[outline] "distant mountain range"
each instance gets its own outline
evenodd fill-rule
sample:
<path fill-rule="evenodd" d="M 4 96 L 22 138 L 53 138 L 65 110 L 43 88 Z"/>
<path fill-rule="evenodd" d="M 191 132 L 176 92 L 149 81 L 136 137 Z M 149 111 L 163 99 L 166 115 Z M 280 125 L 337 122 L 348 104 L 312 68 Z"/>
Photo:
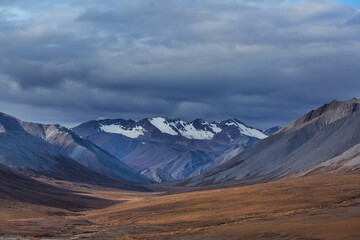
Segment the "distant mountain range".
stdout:
<path fill-rule="evenodd" d="M 156 118 L 148 118 L 141 120 L 110 119 L 86 122 L 76 127 L 72 130 L 58 125 L 26 122 L 0 112 L 0 169 L 15 178 L 22 179 L 23 175 L 34 176 L 41 176 L 72 181 L 133 190 L 147 190 L 142 184 L 157 182 L 172 182 L 188 186 L 199 186 L 225 183 L 235 181 L 240 181 L 246 184 L 271 181 L 279 179 L 316 174 L 343 173 L 360 171 L 360 101 L 354 98 L 347 101 L 333 101 L 307 113 L 281 129 L 273 128 L 263 131 L 250 127 L 236 119 L 231 119 L 219 122 L 208 122 L 198 119 L 188 123 L 178 119 Z"/>
<path fill-rule="evenodd" d="M 247 184 L 251 183 L 264 182 L 291 177 L 295 177 L 314 174 L 325 174 L 341 172 L 344 173 L 360 172 L 360 100 L 354 98 L 347 101 L 333 101 L 307 113 L 289 124 L 271 136 L 255 144 L 225 163 L 203 174 L 176 184 L 184 184 L 188 186 L 197 186 L 237 181 L 241 181 Z"/>
<path fill-rule="evenodd" d="M 249 126 L 236 119 L 231 119 L 219 122 L 207 122 L 201 119 L 197 119 L 191 122 L 186 122 L 179 119 L 158 118 L 147 118 L 140 120 L 109 119 L 94 121 L 90 121 L 73 128 L 73 131 L 79 135 L 91 141 L 129 165 L 142 172 L 147 176 L 158 182 L 173 179 L 183 179 L 201 174 L 228 160 L 254 143 L 266 137 L 280 128 L 273 128 L 266 131 L 262 131 Z M 164 174 L 171 175 L 164 178 Z M 161 173 L 161 176 L 155 173 Z"/>
<path fill-rule="evenodd" d="M 40 175 L 58 179 L 110 186 L 116 185 L 132 189 L 132 183 L 146 184 L 156 182 L 171 181 L 196 176 L 225 162 L 257 141 L 267 137 L 263 131 L 250 127 L 235 119 L 231 119 L 226 121 L 209 123 L 199 119 L 189 123 L 177 119 L 173 120 L 162 118 L 143 119 L 139 121 L 118 119 L 112 120 L 91 121 L 80 125 L 72 130 L 56 124 L 42 124 L 23 121 L 7 114 L 0 113 L 0 163 L 26 175 Z M 279 129 L 275 128 L 267 131 L 269 133 Z M 138 171 L 126 165 L 134 166 Z"/>

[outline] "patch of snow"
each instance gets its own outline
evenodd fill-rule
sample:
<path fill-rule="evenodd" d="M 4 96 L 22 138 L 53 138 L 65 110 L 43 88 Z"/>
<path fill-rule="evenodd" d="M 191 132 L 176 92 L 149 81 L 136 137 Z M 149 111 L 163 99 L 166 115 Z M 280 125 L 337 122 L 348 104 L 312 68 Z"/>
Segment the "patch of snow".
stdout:
<path fill-rule="evenodd" d="M 210 132 L 211 131 L 200 130 L 196 129 L 193 125 L 194 124 L 189 123 L 189 124 L 182 121 L 179 121 L 179 124 L 184 128 L 182 129 L 178 129 L 181 135 L 189 139 L 204 140 L 210 140 L 214 137 L 214 133 Z"/>
<path fill-rule="evenodd" d="M 178 135 L 178 133 L 167 123 L 166 119 L 159 117 L 155 118 L 153 118 L 149 120 L 152 125 L 153 125 L 163 133 L 171 135 Z"/>
<path fill-rule="evenodd" d="M 260 131 L 259 130 L 247 127 L 244 125 L 240 123 L 236 122 L 232 122 L 230 123 L 226 123 L 227 126 L 231 126 L 232 125 L 237 126 L 240 132 L 241 133 L 248 136 L 253 137 L 260 139 L 264 139 L 269 137 Z"/>
<path fill-rule="evenodd" d="M 210 126 L 215 133 L 219 133 L 223 130 L 215 124 L 210 124 Z"/>
<path fill-rule="evenodd" d="M 119 125 L 111 124 L 113 125 L 100 125 L 100 129 L 105 132 L 119 134 L 126 136 L 130 138 L 137 138 L 142 135 L 144 135 L 144 131 L 145 132 L 147 131 L 141 126 L 136 126 L 135 128 L 129 129 L 125 129 L 123 126 Z"/>
<path fill-rule="evenodd" d="M 225 135 L 230 139 L 230 142 L 233 142 L 233 140 L 230 134 Z"/>

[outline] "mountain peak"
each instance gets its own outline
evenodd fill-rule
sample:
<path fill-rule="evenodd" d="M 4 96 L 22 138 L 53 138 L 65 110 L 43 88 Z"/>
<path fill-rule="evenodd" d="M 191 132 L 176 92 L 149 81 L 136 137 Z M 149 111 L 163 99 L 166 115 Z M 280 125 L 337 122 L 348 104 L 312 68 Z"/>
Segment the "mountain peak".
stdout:
<path fill-rule="evenodd" d="M 241 121 L 236 118 L 230 118 L 230 119 L 223 121 L 226 122 L 234 122 L 243 124 Z"/>
<path fill-rule="evenodd" d="M 97 130 L 114 134 L 120 134 L 130 138 L 138 139 L 139 138 L 146 138 L 155 133 L 159 136 L 156 129 L 154 133 L 154 127 L 163 134 L 175 136 L 176 138 L 183 137 L 188 139 L 203 140 L 211 140 L 219 135 L 230 134 L 237 129 L 241 134 L 255 138 L 262 139 L 267 137 L 262 131 L 246 125 L 237 119 L 236 118 L 230 119 L 220 122 L 208 122 L 202 119 L 198 118 L 190 122 L 186 122 L 179 119 L 169 119 L 165 117 L 154 117 L 152 118 L 146 118 L 138 121 L 117 119 L 113 120 L 100 120 L 95 122 Z M 83 124 L 90 124 L 89 122 Z"/>
<path fill-rule="evenodd" d="M 23 128 L 20 123 L 22 121 L 12 116 L 1 112 L 0 115 L 0 132 L 13 131 L 23 131 Z"/>
<path fill-rule="evenodd" d="M 18 121 L 22 121 L 21 120 L 13 116 L 3 112 L 0 112 L 0 117 L 4 119 L 5 118 L 10 118 Z"/>
<path fill-rule="evenodd" d="M 360 109 L 360 100 L 356 99 L 357 98 L 353 98 L 348 100 L 342 101 L 334 100 L 326 104 L 325 104 L 318 108 L 309 112 L 296 120 L 292 122 L 282 129 L 289 131 L 295 130 L 300 128 L 316 120 L 317 119 L 321 118 L 324 124 L 326 125 L 355 112 Z"/>

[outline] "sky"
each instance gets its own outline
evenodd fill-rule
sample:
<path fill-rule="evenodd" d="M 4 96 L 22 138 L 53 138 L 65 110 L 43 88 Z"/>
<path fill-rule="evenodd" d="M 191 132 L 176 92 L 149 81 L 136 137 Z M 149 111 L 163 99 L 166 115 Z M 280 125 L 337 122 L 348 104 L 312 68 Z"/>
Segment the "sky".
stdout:
<path fill-rule="evenodd" d="M 360 5 L 358 1 L 307 0 L 303 1 L 283 0 L 131 0 L 62 0 L 0 0 L 0 111 L 13 115 L 24 120 L 46 123 L 57 123 L 70 127 L 92 119 L 109 118 L 138 119 L 159 116 L 183 119 L 187 121 L 200 118 L 211 121 L 237 118 L 247 124 L 263 129 L 274 126 L 282 126 L 313 109 L 334 99 L 345 100 L 354 97 L 360 98 Z"/>

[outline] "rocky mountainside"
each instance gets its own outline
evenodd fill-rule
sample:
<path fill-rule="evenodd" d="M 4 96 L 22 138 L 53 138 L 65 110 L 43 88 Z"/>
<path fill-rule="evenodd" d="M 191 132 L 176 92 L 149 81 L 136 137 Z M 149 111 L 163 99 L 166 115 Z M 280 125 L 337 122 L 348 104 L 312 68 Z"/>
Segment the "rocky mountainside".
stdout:
<path fill-rule="evenodd" d="M 175 179 L 182 179 L 195 176 L 211 169 L 225 160 L 229 159 L 228 155 L 242 151 L 259 140 L 268 137 L 262 131 L 248 126 L 236 119 L 231 119 L 219 122 L 209 122 L 199 119 L 189 122 L 185 122 L 179 119 L 170 119 L 158 117 L 159 118 L 148 118 L 137 121 L 133 120 L 115 119 L 110 119 L 86 122 L 74 128 L 73 131 L 79 135 L 91 141 L 123 161 L 127 164 L 141 171 L 148 169 L 160 169 L 167 172 Z"/>
<path fill-rule="evenodd" d="M 6 114 L 0 113 L 0 163 L 24 173 L 45 175 L 49 177 L 74 181 L 93 183 L 104 183 L 106 185 L 117 185 L 122 180 L 120 185 L 132 187 L 129 181 L 144 182 L 149 182 L 149 180 L 90 142 L 77 136 L 73 133 L 65 128 L 53 125 L 45 125 L 25 122 Z"/>
<path fill-rule="evenodd" d="M 149 179 L 143 176 L 136 171 L 125 164 L 118 159 L 89 141 L 80 137 L 72 131 L 62 126 L 50 124 L 42 124 L 25 122 L 21 121 L 21 125 L 23 126 L 24 130 L 31 134 L 39 137 L 62 150 L 64 152 L 79 163 L 91 169 L 115 179 L 124 179 L 130 181 L 142 183 L 150 183 Z"/>
<path fill-rule="evenodd" d="M 354 171 L 359 168 L 360 136 L 360 101 L 354 98 L 347 101 L 333 101 L 318 108 L 306 114 L 289 124 L 273 135 L 259 142 L 225 163 L 202 175 L 196 177 L 187 181 L 190 186 L 241 180 L 246 181 L 268 181 L 293 176 L 323 172 L 350 171 Z"/>

